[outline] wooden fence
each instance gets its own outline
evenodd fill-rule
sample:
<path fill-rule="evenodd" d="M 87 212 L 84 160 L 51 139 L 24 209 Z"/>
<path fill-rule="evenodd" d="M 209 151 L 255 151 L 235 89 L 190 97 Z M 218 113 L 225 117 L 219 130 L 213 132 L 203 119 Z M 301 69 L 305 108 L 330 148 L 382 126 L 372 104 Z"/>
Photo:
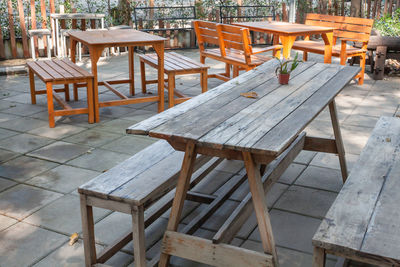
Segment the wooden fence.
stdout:
<path fill-rule="evenodd" d="M 49 28 L 48 14 L 46 14 L 46 10 L 49 10 L 51 14 L 56 12 L 55 0 L 48 0 L 48 6 L 46 6 L 46 0 L 40 0 L 40 10 L 36 10 L 35 0 L 2 0 L 7 2 L 7 11 L 9 26 L 9 41 L 11 49 L 11 54 L 12 58 L 18 58 L 17 47 L 17 38 L 14 23 L 19 23 L 19 28 L 21 29 L 22 49 L 23 52 L 22 57 L 27 58 L 32 57 L 29 52 L 26 19 L 29 19 L 28 23 L 29 29 L 36 29 L 39 20 L 42 28 Z M 323 14 L 346 15 L 345 8 L 345 0 L 319 0 L 317 8 L 310 6 L 313 1 L 309 0 L 298 0 L 299 4 L 296 21 L 302 23 L 302 16 L 308 12 L 317 12 Z M 366 9 L 365 11 L 366 17 L 375 19 L 385 14 L 391 14 L 396 8 L 400 8 L 400 0 L 366 0 Z M 0 59 L 6 58 L 5 36 L 0 26 Z M 287 14 L 286 5 L 282 2 L 282 10 L 277 14 L 279 20 L 287 21 Z M 35 50 L 38 54 L 38 40 L 35 36 Z M 29 6 L 28 10 L 24 10 L 24 2 Z M 44 49 L 48 45 L 44 39 Z M 149 0 L 154 5 L 154 0 Z M 239 4 L 243 1 L 237 0 Z M 15 1 L 17 5 L 15 11 Z M 28 12 L 31 15 L 28 17 Z M 76 25 L 71 26 L 76 27 Z"/>

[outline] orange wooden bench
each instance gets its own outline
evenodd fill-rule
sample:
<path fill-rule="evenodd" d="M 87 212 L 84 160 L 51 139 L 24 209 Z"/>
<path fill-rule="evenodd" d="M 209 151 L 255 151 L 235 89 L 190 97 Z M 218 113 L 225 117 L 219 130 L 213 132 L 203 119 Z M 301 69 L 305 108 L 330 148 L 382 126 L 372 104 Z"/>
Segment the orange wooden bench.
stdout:
<path fill-rule="evenodd" d="M 202 21 L 198 20 L 193 22 L 194 29 L 196 34 L 198 44 L 200 53 L 200 62 L 204 65 L 206 57 L 216 60 L 220 61 L 225 62 L 221 54 L 219 38 L 217 31 L 217 27 L 218 23 L 211 22 L 207 21 Z M 226 64 L 224 73 L 221 73 L 208 75 L 208 78 L 216 78 L 225 81 L 231 80 L 231 66 L 228 64 Z M 213 48 L 206 48 L 208 45 L 216 46 Z"/>
<path fill-rule="evenodd" d="M 335 28 L 334 32 L 333 43 L 336 44 L 338 38 L 342 43 L 332 46 L 332 56 L 340 58 L 340 64 L 345 66 L 347 58 L 352 57 L 360 57 L 360 66 L 362 70 L 356 77 L 358 79 L 358 84 L 362 85 L 364 80 L 365 64 L 368 43 L 374 20 L 370 19 L 327 15 L 317 14 L 307 14 L 305 24 L 307 25 L 322 26 Z M 306 36 L 305 40 L 295 42 L 292 49 L 304 51 L 303 59 L 306 61 L 308 56 L 308 52 L 320 54 L 324 54 L 325 50 L 325 46 L 323 42 L 314 41 L 309 39 L 311 36 Z M 347 42 L 362 42 L 362 48 L 357 48 L 347 44 Z"/>
<path fill-rule="evenodd" d="M 240 70 L 250 70 L 272 59 L 270 56 L 259 54 L 271 51 L 275 53 L 281 49 L 283 45 L 275 45 L 263 48 L 252 48 L 251 41 L 250 32 L 248 28 L 245 28 L 231 25 L 221 24 L 217 24 L 217 30 L 222 59 L 227 63 L 233 65 L 233 77 L 238 76 Z"/>
<path fill-rule="evenodd" d="M 55 125 L 55 116 L 73 115 L 80 114 L 88 114 L 88 119 L 89 123 L 94 123 L 93 90 L 93 75 L 68 60 L 59 60 L 50 60 L 30 62 L 27 63 L 29 74 L 31 98 L 32 104 L 36 104 L 36 95 L 41 94 L 47 94 L 47 100 L 49 120 L 49 127 L 53 128 Z M 87 89 L 87 108 L 72 108 L 66 101 L 70 101 L 69 90 L 69 84 L 78 82 L 81 86 L 86 85 Z M 36 91 L 35 86 L 34 77 L 35 73 L 46 85 L 46 90 L 40 90 Z M 62 106 L 63 110 L 54 110 L 53 98 Z M 64 88 L 58 89 L 53 89 L 53 85 L 64 85 Z M 65 100 L 60 97 L 56 92 L 64 92 L 65 96 Z"/>
<path fill-rule="evenodd" d="M 207 73 L 209 66 L 196 62 L 189 58 L 174 52 L 164 53 L 164 72 L 169 77 L 165 80 L 168 84 L 164 87 L 168 88 L 168 95 L 169 107 L 173 107 L 175 103 L 179 104 L 191 98 L 186 96 L 175 88 L 175 76 L 178 75 L 191 74 L 200 73 L 201 79 L 201 83 L 202 93 L 206 92 L 208 87 L 207 82 Z M 158 59 L 156 54 L 147 54 L 145 55 L 139 55 L 141 72 L 142 92 L 145 94 L 147 90 L 146 85 L 156 83 L 159 81 L 157 80 L 146 80 L 145 67 L 145 63 L 154 68 L 158 70 Z M 178 98 L 174 98 L 176 94 Z"/>

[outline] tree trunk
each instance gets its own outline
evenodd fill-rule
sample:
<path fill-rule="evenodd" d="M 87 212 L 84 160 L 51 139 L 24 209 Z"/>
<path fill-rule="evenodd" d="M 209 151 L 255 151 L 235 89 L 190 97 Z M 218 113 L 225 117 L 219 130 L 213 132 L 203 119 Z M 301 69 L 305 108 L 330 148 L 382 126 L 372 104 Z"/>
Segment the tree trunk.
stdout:
<path fill-rule="evenodd" d="M 122 25 L 123 24 L 128 25 L 132 25 L 132 11 L 130 3 L 130 0 L 119 0 L 118 3 L 118 7 L 119 19 Z"/>
<path fill-rule="evenodd" d="M 360 0 L 351 0 L 351 4 L 350 15 L 352 17 L 363 17 L 362 10 L 362 1 Z"/>

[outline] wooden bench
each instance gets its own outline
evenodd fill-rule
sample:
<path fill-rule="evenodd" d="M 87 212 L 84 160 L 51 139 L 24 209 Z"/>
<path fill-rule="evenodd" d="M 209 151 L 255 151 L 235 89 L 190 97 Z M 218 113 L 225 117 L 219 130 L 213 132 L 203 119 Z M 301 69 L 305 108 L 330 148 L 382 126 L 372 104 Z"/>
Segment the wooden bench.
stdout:
<path fill-rule="evenodd" d="M 168 95 L 169 107 L 173 107 L 177 103 L 181 103 L 191 98 L 186 96 L 177 90 L 176 91 L 175 83 L 175 79 L 176 75 L 192 74 L 199 73 L 201 77 L 200 82 L 203 93 L 207 91 L 207 76 L 208 66 L 200 63 L 198 63 L 187 57 L 178 54 L 174 52 L 164 53 L 164 73 L 168 76 L 167 81 Z M 141 72 L 142 92 L 146 94 L 146 84 L 154 84 L 158 82 L 158 80 L 146 80 L 145 67 L 145 63 L 154 68 L 158 70 L 158 59 L 156 54 L 147 54 L 143 55 L 139 55 Z M 173 97 L 176 95 L 178 98 Z"/>
<path fill-rule="evenodd" d="M 365 64 L 368 43 L 374 20 L 372 19 L 326 15 L 318 14 L 307 14 L 305 25 L 321 26 L 334 28 L 333 44 L 336 44 L 338 38 L 341 42 L 341 43 L 332 47 L 332 56 L 340 58 L 340 64 L 345 66 L 347 58 L 352 57 L 360 57 L 360 66 L 362 70 L 356 78 L 359 78 L 358 82 L 361 86 L 364 80 Z M 303 58 L 305 62 L 308 58 L 308 52 L 320 54 L 325 54 L 325 44 L 321 42 L 310 40 L 310 36 L 306 36 L 304 40 L 300 41 L 295 41 L 292 49 L 304 51 Z M 353 46 L 347 45 L 347 42 L 362 42 L 362 47 L 358 48 Z"/>
<path fill-rule="evenodd" d="M 261 55 L 259 54 L 271 51 L 274 54 L 282 48 L 281 44 L 259 49 L 256 49 L 251 46 L 251 40 L 249 28 L 245 28 L 231 25 L 221 24 L 217 24 L 217 30 L 222 59 L 227 63 L 233 66 L 233 77 L 237 77 L 239 74 L 239 70 L 243 70 L 248 71 L 272 59 L 271 56 Z"/>
<path fill-rule="evenodd" d="M 145 238 L 144 229 L 150 225 L 171 207 L 174 196 L 176 182 L 181 169 L 181 162 L 185 153 L 175 151 L 166 141 L 161 140 L 144 149 L 125 161 L 78 188 L 80 198 L 86 267 L 105 262 L 133 239 L 134 255 L 135 266 L 140 267 L 146 266 L 145 251 Z M 104 250 L 97 256 L 96 254 L 93 217 L 92 207 L 99 207 L 132 215 L 132 230 L 125 234 Z M 198 156 L 194 169 L 195 174 L 191 180 L 190 189 L 198 183 L 222 161 L 208 156 Z M 187 199 L 210 204 L 214 197 L 193 192 Z M 202 169 L 195 172 L 206 163 L 210 163 Z"/>
<path fill-rule="evenodd" d="M 46 60 L 44 61 L 28 62 L 27 64 L 29 71 L 31 99 L 32 104 L 36 104 L 36 95 L 41 94 L 47 94 L 47 100 L 49 121 L 49 125 L 52 129 L 55 125 L 55 116 L 73 115 L 80 114 L 88 114 L 88 119 L 89 123 L 94 123 L 93 90 L 93 75 L 68 60 Z M 87 108 L 73 108 L 65 102 L 70 100 L 69 93 L 69 84 L 78 84 L 87 88 Z M 35 86 L 34 77 L 35 73 L 46 85 L 46 90 L 42 90 L 36 91 Z M 63 108 L 62 110 L 54 110 L 53 97 Z M 65 101 L 55 92 L 65 92 Z M 64 85 L 64 88 L 53 90 L 53 85 Z M 74 95 L 77 96 L 76 88 L 74 88 Z"/>
<path fill-rule="evenodd" d="M 225 62 L 221 54 L 221 51 L 219 47 L 220 43 L 217 31 L 217 27 L 218 23 L 197 20 L 193 22 L 199 48 L 200 56 L 200 62 L 204 64 L 206 58 L 209 58 L 220 61 Z M 225 73 L 220 73 L 208 75 L 208 78 L 216 78 L 225 81 L 231 80 L 231 67 L 229 64 L 225 64 Z M 216 46 L 213 48 L 207 48 L 206 49 L 207 45 Z"/>
<path fill-rule="evenodd" d="M 374 129 L 368 141 L 350 175 L 313 238 L 312 242 L 314 246 L 314 258 L 313 267 L 324 266 L 326 254 L 333 254 L 348 259 L 381 266 L 400 266 L 400 213 L 399 209 L 400 197 L 400 119 L 393 117 L 381 117 Z"/>

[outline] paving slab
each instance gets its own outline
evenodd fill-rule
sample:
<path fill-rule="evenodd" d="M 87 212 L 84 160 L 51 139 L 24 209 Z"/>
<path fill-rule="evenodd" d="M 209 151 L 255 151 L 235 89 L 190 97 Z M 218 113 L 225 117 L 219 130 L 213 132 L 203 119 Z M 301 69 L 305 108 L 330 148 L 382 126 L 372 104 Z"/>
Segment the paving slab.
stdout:
<path fill-rule="evenodd" d="M 42 147 L 27 154 L 29 156 L 56 162 L 60 163 L 64 163 L 81 155 L 89 151 L 91 148 L 87 146 L 74 144 L 61 141 L 57 141 L 49 145 Z"/>
<path fill-rule="evenodd" d="M 78 240 L 74 245 L 70 246 L 68 242 L 63 245 L 59 248 L 34 265 L 32 266 L 37 267 L 61 266 L 76 267 L 80 267 L 85 265 L 84 251 L 83 246 L 83 240 Z M 122 252 L 119 252 L 116 254 L 105 263 L 109 266 L 125 266 L 133 261 L 133 256 Z M 102 251 L 103 247 L 99 245 L 96 246 L 97 251 Z"/>
<path fill-rule="evenodd" d="M 44 206 L 52 202 L 63 195 L 58 193 L 26 185 L 20 184 L 0 193 L 0 214 L 1 214 L 21 220 L 38 210 Z"/>
<path fill-rule="evenodd" d="M 0 261 L 2 266 L 13 267 L 29 266 L 38 261 L 56 248 L 65 243 L 68 237 L 60 234 L 37 227 L 22 222 L 14 225 L 0 232 L 0 238 L 2 241 L 0 244 Z"/>
<path fill-rule="evenodd" d="M 20 135 L 11 136 L 11 137 L 0 140 L 0 148 L 6 149 L 14 152 L 21 153 L 26 153 L 33 150 L 37 149 L 53 142 L 54 142 L 54 140 L 42 137 L 40 137 L 28 134 L 18 134 Z"/>
<path fill-rule="evenodd" d="M 47 107 L 46 106 L 38 105 L 26 104 L 18 103 L 14 102 L 13 107 L 6 109 L 1 112 L 13 114 L 21 116 L 28 116 L 42 111 L 47 110 Z"/>
<path fill-rule="evenodd" d="M 315 166 L 329 168 L 340 170 L 340 165 L 338 156 L 336 154 L 332 154 L 324 153 L 319 152 L 313 159 L 310 164 L 310 165 Z M 347 168 L 350 172 L 354 164 L 358 160 L 359 156 L 360 155 L 349 154 L 351 153 L 346 153 L 345 158 L 346 158 Z"/>
<path fill-rule="evenodd" d="M 1 128 L 0 129 L 0 140 L 9 137 L 19 134 L 19 132 L 14 131 Z"/>
<path fill-rule="evenodd" d="M 30 131 L 28 133 L 35 135 L 41 136 L 53 139 L 62 139 L 72 135 L 83 131 L 87 129 L 87 128 L 72 125 L 62 124 L 58 124 L 57 126 L 53 128 L 49 128 L 47 124 L 47 126 L 40 127 Z"/>
<path fill-rule="evenodd" d="M 302 150 L 299 154 L 294 160 L 295 163 L 304 164 L 306 165 L 310 163 L 315 156 L 317 152 L 309 151 Z"/>
<path fill-rule="evenodd" d="M 128 135 L 130 136 L 124 136 L 120 138 L 110 142 L 102 146 L 101 148 L 116 152 L 124 153 L 126 154 L 133 155 L 150 145 L 158 141 L 157 139 L 141 136 L 134 136 Z"/>
<path fill-rule="evenodd" d="M 107 132 L 90 129 L 71 136 L 64 139 L 63 138 L 64 141 L 94 147 L 99 147 L 121 137 L 121 135 Z"/>
<path fill-rule="evenodd" d="M 40 174 L 24 182 L 25 183 L 44 188 L 63 193 L 70 193 L 74 191 L 81 185 L 89 181 L 99 175 L 101 173 L 94 171 L 65 165 L 61 165 Z"/>
<path fill-rule="evenodd" d="M 74 195 L 68 195 L 68 194 L 59 198 L 53 202 L 37 211 L 28 217 L 24 219 L 24 222 L 38 226 L 68 235 L 70 235 L 76 232 L 81 234 L 82 230 L 80 208 L 80 204 L 79 197 Z M 94 208 L 94 218 L 95 222 L 99 221 L 102 218 L 111 213 L 110 211 L 98 208 Z"/>
<path fill-rule="evenodd" d="M 130 120 L 132 121 L 132 125 L 136 123 L 137 121 L 141 121 L 151 117 L 158 113 L 150 111 L 139 109 L 135 104 L 135 109 L 132 109 L 133 111 L 123 115 L 119 118 L 126 120 Z"/>
<path fill-rule="evenodd" d="M 280 198 L 274 206 L 274 208 L 293 212 L 323 219 L 326 213 L 329 209 L 333 202 L 336 198 L 337 194 L 332 192 L 304 187 L 294 185 L 296 186 L 290 186 L 286 191 Z"/>
<path fill-rule="evenodd" d="M 0 149 L 0 163 L 2 163 L 14 158 L 15 158 L 21 155 L 21 154 L 14 152 L 3 149 Z"/>
<path fill-rule="evenodd" d="M 48 122 L 44 120 L 41 120 L 28 117 L 14 117 L 16 118 L 11 118 L 1 123 L 1 127 L 4 128 L 15 131 L 24 132 L 29 131 L 33 129 L 45 126 L 48 126 Z M 14 114 L 10 114 L 11 117 Z"/>
<path fill-rule="evenodd" d="M 320 189 L 327 190 L 335 192 L 339 192 L 343 185 L 342 178 L 340 171 L 333 169 L 309 166 L 299 177 L 295 182 L 295 184 Z"/>
<path fill-rule="evenodd" d="M 1 176 L 22 182 L 27 180 L 41 173 L 58 166 L 58 164 L 53 162 L 46 161 L 26 156 L 22 156 L 8 161 L 0 165 L 0 170 Z"/>
<path fill-rule="evenodd" d="M 130 155 L 115 152 L 107 150 L 97 148 L 83 155 L 66 163 L 69 165 L 80 167 L 96 171 L 101 172 L 105 171 L 115 166 L 130 157 Z"/>
<path fill-rule="evenodd" d="M 136 123 L 140 121 L 140 120 L 134 121 L 136 120 L 119 119 L 115 119 L 113 120 L 99 123 L 98 125 L 93 128 L 93 130 L 105 131 L 108 132 L 125 135 L 126 133 L 126 129 Z"/>
<path fill-rule="evenodd" d="M 0 215 L 0 232 L 17 223 L 18 223 L 18 220 L 11 218 L 6 216 Z"/>
<path fill-rule="evenodd" d="M 15 185 L 17 185 L 17 183 L 13 181 L 8 179 L 0 178 L 0 192 L 4 191 L 9 188 Z"/>
<path fill-rule="evenodd" d="M 294 182 L 305 169 L 306 167 L 306 165 L 294 163 L 293 163 L 289 165 L 289 166 L 279 179 L 278 181 L 281 183 L 289 184 L 293 184 Z"/>
<path fill-rule="evenodd" d="M 321 222 L 321 220 L 297 214 L 273 209 L 270 213 L 272 227 L 276 244 L 280 246 L 299 251 L 307 253 L 313 253 L 313 248 L 311 242 L 313 236 L 317 230 Z M 261 241 L 259 231 L 257 227 L 250 236 L 248 240 Z"/>
<path fill-rule="evenodd" d="M 376 124 L 379 119 L 379 117 L 365 115 L 353 114 L 355 115 L 351 115 L 344 120 L 343 124 L 355 126 L 368 127 L 372 128 L 375 127 Z"/>

